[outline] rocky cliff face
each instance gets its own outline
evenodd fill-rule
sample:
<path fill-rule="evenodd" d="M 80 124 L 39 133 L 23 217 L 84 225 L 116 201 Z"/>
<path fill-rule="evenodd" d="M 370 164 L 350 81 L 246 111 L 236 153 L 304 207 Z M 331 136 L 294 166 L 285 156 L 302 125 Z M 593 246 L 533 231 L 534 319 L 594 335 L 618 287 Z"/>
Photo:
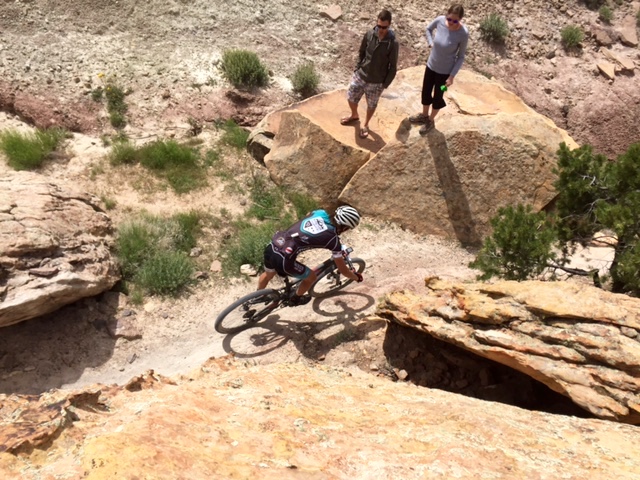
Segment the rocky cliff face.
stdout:
<path fill-rule="evenodd" d="M 131 381 L 126 388 L 98 387 L 82 392 L 51 392 L 38 398 L 2 397 L 0 412 L 0 477 L 30 480 L 42 478 L 85 478 L 89 479 L 154 478 L 202 480 L 236 478 L 294 479 L 449 478 L 554 478 L 635 479 L 640 468 L 640 432 L 635 427 L 597 420 L 590 420 L 532 412 L 404 383 L 394 383 L 359 372 L 301 364 L 288 364 L 252 366 L 224 359 L 208 363 L 191 375 L 171 380 L 148 374 Z"/>
<path fill-rule="evenodd" d="M 0 179 L 0 327 L 9 325 L 54 311 L 62 306 L 83 298 L 96 295 L 111 288 L 119 278 L 119 270 L 109 248 L 112 242 L 112 231 L 111 222 L 98 205 L 98 200 L 91 195 L 76 192 L 67 185 L 50 183 L 44 176 L 30 173 L 18 172 L 4 174 Z"/>

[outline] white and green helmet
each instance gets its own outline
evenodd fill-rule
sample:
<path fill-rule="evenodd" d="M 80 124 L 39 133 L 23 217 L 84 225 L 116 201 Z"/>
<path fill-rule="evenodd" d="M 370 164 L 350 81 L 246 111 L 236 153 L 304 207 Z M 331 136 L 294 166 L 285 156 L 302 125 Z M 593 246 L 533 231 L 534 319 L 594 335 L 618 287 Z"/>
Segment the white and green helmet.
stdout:
<path fill-rule="evenodd" d="M 338 207 L 335 213 L 335 219 L 337 224 L 353 229 L 357 227 L 360 221 L 360 216 L 357 210 L 350 206 L 342 206 Z"/>

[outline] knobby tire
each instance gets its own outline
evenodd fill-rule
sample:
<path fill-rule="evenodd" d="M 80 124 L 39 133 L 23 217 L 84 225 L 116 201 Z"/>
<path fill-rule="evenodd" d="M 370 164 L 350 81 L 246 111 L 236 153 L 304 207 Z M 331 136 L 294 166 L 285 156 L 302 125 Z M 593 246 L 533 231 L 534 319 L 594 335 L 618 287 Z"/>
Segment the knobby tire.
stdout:
<path fill-rule="evenodd" d="M 353 282 L 356 280 L 354 280 L 345 278 L 339 271 L 337 266 L 333 263 L 333 268 L 328 269 L 318 276 L 318 278 L 310 288 L 309 293 L 312 297 L 319 298 L 327 297 L 338 291 L 343 289 Z M 359 258 L 351 258 L 351 262 L 355 268 L 356 272 L 361 273 L 364 271 L 366 265 L 365 261 Z M 325 282 L 330 279 L 331 284 L 328 287 Z"/>
<path fill-rule="evenodd" d="M 246 329 L 255 324 L 272 312 L 275 308 L 269 308 L 274 302 L 278 302 L 280 298 L 277 290 L 271 289 L 263 289 L 251 293 L 242 297 L 230 305 L 217 316 L 214 326 L 216 331 L 223 334 L 231 334 L 239 332 Z"/>

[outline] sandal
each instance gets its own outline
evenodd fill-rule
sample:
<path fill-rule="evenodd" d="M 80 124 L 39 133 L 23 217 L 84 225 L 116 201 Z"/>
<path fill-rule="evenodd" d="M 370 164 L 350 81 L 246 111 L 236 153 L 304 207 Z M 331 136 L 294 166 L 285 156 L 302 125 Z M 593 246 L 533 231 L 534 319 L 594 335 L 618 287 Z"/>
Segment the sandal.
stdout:
<path fill-rule="evenodd" d="M 368 127 L 362 127 L 359 134 L 360 138 L 367 138 L 369 134 L 369 130 Z"/>
<path fill-rule="evenodd" d="M 359 117 L 354 117 L 348 116 L 350 117 L 345 117 L 341 118 L 340 123 L 343 125 L 348 125 L 359 121 Z"/>

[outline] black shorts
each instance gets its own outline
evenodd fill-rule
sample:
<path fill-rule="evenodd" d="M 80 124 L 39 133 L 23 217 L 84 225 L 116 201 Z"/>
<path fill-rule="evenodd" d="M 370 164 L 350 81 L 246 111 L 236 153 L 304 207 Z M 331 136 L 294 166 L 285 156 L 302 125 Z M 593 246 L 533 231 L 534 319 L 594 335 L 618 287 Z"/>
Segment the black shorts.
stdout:
<path fill-rule="evenodd" d="M 274 249 L 273 245 L 271 243 L 264 249 L 264 263 L 265 271 L 270 272 L 276 272 L 281 276 L 290 276 L 302 279 L 306 278 L 311 272 L 309 268 L 295 260 L 295 257 L 288 257 Z"/>
<path fill-rule="evenodd" d="M 426 67 L 423 79 L 422 96 L 422 105 L 433 105 L 433 109 L 439 110 L 446 106 L 443 96 L 444 92 L 439 88 L 444 85 L 449 76 L 448 74 L 441 74 L 433 71 L 428 67 Z"/>

